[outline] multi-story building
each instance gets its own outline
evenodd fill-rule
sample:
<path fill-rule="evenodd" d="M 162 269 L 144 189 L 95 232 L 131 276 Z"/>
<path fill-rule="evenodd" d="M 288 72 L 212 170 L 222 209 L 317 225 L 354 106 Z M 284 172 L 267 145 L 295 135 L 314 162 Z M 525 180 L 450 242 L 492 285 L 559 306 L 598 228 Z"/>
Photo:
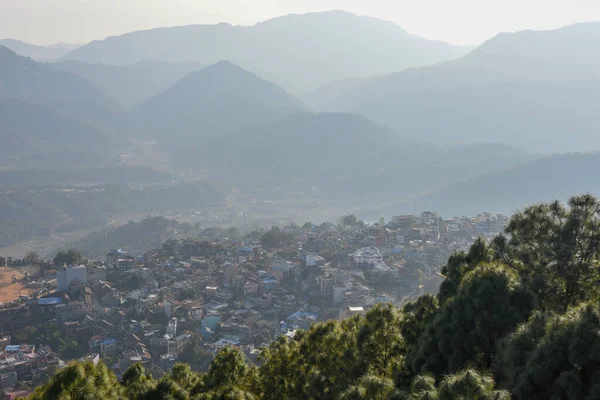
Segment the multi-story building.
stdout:
<path fill-rule="evenodd" d="M 383 262 L 383 257 L 381 253 L 378 248 L 374 247 L 368 247 L 366 248 L 362 248 L 350 254 L 355 264 L 359 265 L 362 264 L 375 264 Z"/>
<path fill-rule="evenodd" d="M 68 267 L 57 271 L 56 275 L 57 283 L 57 291 L 69 291 L 69 286 L 73 283 L 78 283 L 83 284 L 87 283 L 88 279 L 88 271 L 86 266 L 80 265 L 82 266 Z"/>
<path fill-rule="evenodd" d="M 126 252 L 120 249 L 116 250 L 112 250 L 106 255 L 107 264 L 112 267 L 121 270 L 129 270 L 133 268 L 135 264 L 135 260 L 133 256 Z"/>

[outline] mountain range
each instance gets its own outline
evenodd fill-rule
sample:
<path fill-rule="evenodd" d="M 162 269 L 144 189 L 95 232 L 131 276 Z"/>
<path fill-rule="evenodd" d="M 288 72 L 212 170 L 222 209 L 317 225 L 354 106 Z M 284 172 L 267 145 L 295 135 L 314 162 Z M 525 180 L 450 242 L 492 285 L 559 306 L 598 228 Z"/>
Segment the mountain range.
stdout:
<path fill-rule="evenodd" d="M 284 16 L 248 28 L 225 24 L 164 28 L 130 33 L 83 45 L 56 62 L 39 63 L 0 45 L 0 169 L 13 169 L 0 175 L 4 183 L 16 186 L 47 182 L 65 184 L 123 182 L 166 183 L 178 177 L 209 177 L 225 186 L 268 199 L 272 193 L 302 194 L 347 205 L 410 207 L 415 198 L 422 206 L 449 213 L 471 212 L 482 203 L 507 212 L 527 202 L 562 196 L 562 189 L 552 189 L 551 179 L 563 182 L 569 193 L 596 190 L 588 171 L 567 183 L 568 177 L 583 168 L 596 168 L 597 153 L 547 157 L 548 153 L 600 151 L 600 117 L 596 110 L 600 100 L 600 23 L 578 24 L 552 31 L 528 31 L 499 35 L 472 50 L 417 38 L 392 23 L 342 12 Z M 168 173 L 153 170 L 157 159 Z M 493 182 L 506 189 L 508 194 L 498 194 Z M 133 164 L 141 169 L 126 170 Z"/>
<path fill-rule="evenodd" d="M 30 58 L 36 61 L 46 62 L 55 61 L 66 55 L 76 49 L 80 45 L 76 44 L 61 43 L 48 46 L 40 46 L 27 43 L 14 39 L 0 39 L 0 46 L 4 46 L 10 49 L 19 55 Z"/>
<path fill-rule="evenodd" d="M 574 194 L 589 193 L 600 196 L 600 184 L 596 177 L 596 172 L 600 167 L 600 153 L 572 153 L 542 157 L 515 167 L 489 172 L 462 182 L 453 184 L 441 190 L 415 198 L 418 210 L 436 210 L 446 217 L 472 215 L 485 211 L 510 214 L 529 205 L 556 200 L 565 201 Z M 396 204 L 379 209 L 377 213 L 372 210 L 365 210 L 365 215 L 375 216 L 381 214 L 412 212 L 415 203 L 412 201 Z"/>
<path fill-rule="evenodd" d="M 178 146 L 187 150 L 207 141 L 256 123 L 267 121 L 274 121 L 294 113 L 309 110 L 302 101 L 286 92 L 278 86 L 255 75 L 228 61 L 221 61 L 199 71 L 188 74 L 165 91 L 157 95 L 147 102 L 139 105 L 129 116 L 131 127 L 140 137 L 157 139 L 166 147 Z"/>
<path fill-rule="evenodd" d="M 201 70 L 204 66 L 195 62 L 182 62 L 172 63 L 157 61 L 141 61 L 134 64 L 124 65 L 91 64 L 74 61 L 65 61 L 61 62 L 44 64 L 51 69 L 68 72 L 87 80 L 100 90 L 108 97 L 118 102 L 121 108 L 127 111 L 131 110 L 135 106 L 148 100 L 171 87 L 175 83 L 190 73 Z"/>
<path fill-rule="evenodd" d="M 413 68 L 381 76 L 333 82 L 302 97 L 316 110 L 356 112 L 420 139 L 441 144 L 453 144 L 483 142 L 499 142 L 523 147 L 533 152 L 585 151 L 591 148 L 600 150 L 600 142 L 596 138 L 600 121 L 595 112 L 597 86 L 600 79 L 600 57 L 595 50 L 600 44 L 600 23 L 583 23 L 551 31 L 528 31 L 498 35 L 459 59 L 419 68 Z"/>
<path fill-rule="evenodd" d="M 118 64 L 131 64 L 147 60 L 156 60 L 172 62 L 194 61 L 207 65 L 226 59 L 256 73 L 295 94 L 301 94 L 334 80 L 358 76 L 371 76 L 456 58 L 466 53 L 469 49 L 420 38 L 408 33 L 398 26 L 390 22 L 340 11 L 327 12 L 279 17 L 251 26 L 234 26 L 224 23 L 216 25 L 199 25 L 163 28 L 134 32 L 89 43 L 66 55 L 63 59 L 89 63 Z"/>

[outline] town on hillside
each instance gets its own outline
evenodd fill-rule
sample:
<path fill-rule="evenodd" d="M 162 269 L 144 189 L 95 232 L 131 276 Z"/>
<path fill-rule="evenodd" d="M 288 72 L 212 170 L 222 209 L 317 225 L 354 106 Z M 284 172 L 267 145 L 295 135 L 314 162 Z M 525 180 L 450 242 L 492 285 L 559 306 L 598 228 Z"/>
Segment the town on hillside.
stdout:
<path fill-rule="evenodd" d="M 25 393 L 45 381 L 60 366 L 73 359 L 102 360 L 120 377 L 130 365 L 140 362 L 157 377 L 181 361 L 200 371 L 206 370 L 216 351 L 225 346 L 238 346 L 252 362 L 257 362 L 261 347 L 282 335 L 293 337 L 298 329 L 305 329 L 316 322 L 362 314 L 379 302 L 400 306 L 424 293 L 436 293 L 444 277 L 440 272 L 448 257 L 455 251 L 467 250 L 477 237 L 490 239 L 504 230 L 510 220 L 506 215 L 485 213 L 472 217 L 444 219 L 434 212 L 423 212 L 420 216 L 399 214 L 386 223 L 383 219 L 368 225 L 349 214 L 336 223 L 292 225 L 253 232 L 242 237 L 233 229 L 214 236 L 167 240 L 160 247 L 135 255 L 119 249 L 111 250 L 103 260 L 87 260 L 75 250 L 62 251 L 52 260 L 40 261 L 30 255 L 24 259 L 0 258 L 2 265 L 0 324 L 0 374 L 2 385 L 8 393 Z"/>

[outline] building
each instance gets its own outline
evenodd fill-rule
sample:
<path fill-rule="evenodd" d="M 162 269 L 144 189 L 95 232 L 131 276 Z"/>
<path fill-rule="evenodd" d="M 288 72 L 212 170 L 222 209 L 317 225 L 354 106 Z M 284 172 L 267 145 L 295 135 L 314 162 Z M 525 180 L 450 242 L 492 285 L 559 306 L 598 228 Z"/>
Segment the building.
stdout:
<path fill-rule="evenodd" d="M 112 250 L 108 253 L 106 257 L 108 265 L 114 268 L 121 270 L 128 270 L 133 268 L 135 263 L 135 258 L 128 253 L 120 249 L 116 250 Z"/>
<path fill-rule="evenodd" d="M 412 215 L 400 215 L 396 216 L 392 216 L 392 223 L 397 227 L 402 229 L 411 227 L 415 221 L 416 218 Z"/>
<path fill-rule="evenodd" d="M 81 266 L 72 267 L 68 267 L 61 270 L 57 271 L 57 291 L 69 291 L 69 286 L 73 283 L 78 283 L 83 284 L 87 283 L 88 279 L 88 272 L 86 266 L 81 265 Z"/>
<path fill-rule="evenodd" d="M 325 296 L 330 295 L 333 293 L 333 289 L 335 284 L 335 276 L 331 274 L 327 274 L 329 275 L 325 275 L 317 277 L 317 282 L 319 286 L 321 296 Z"/>
<path fill-rule="evenodd" d="M 339 319 L 341 320 L 352 316 L 359 315 L 363 315 L 365 311 L 364 312 L 364 307 L 360 306 L 347 306 L 340 308 L 339 315 Z"/>
<path fill-rule="evenodd" d="M 383 257 L 381 253 L 378 248 L 374 247 L 368 247 L 362 248 L 357 250 L 353 253 L 350 254 L 355 264 L 359 265 L 362 264 L 377 264 L 383 262 Z"/>

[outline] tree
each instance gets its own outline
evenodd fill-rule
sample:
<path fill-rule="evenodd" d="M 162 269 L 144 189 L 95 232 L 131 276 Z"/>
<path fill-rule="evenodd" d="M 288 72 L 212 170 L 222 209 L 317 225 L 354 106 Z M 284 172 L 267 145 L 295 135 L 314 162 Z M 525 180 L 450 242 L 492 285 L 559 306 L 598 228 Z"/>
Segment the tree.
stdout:
<path fill-rule="evenodd" d="M 403 343 L 400 331 L 400 316 L 398 312 L 390 303 L 386 305 L 377 305 L 366 314 L 364 322 L 359 331 L 357 339 L 357 343 L 360 354 L 364 362 L 369 365 L 373 372 L 382 377 L 387 377 L 390 375 L 392 366 L 399 361 L 400 357 L 403 353 Z"/>
<path fill-rule="evenodd" d="M 273 225 L 270 230 L 263 234 L 260 241 L 261 241 L 262 246 L 269 249 L 274 248 L 278 248 L 284 245 L 291 243 L 291 236 L 281 231 L 279 227 Z"/>
<path fill-rule="evenodd" d="M 39 260 L 39 256 L 36 252 L 30 251 L 29 253 L 28 251 L 23 260 L 27 265 L 29 265 L 33 266 L 38 264 Z"/>
<path fill-rule="evenodd" d="M 186 348 L 179 358 L 179 361 L 189 364 L 193 367 L 199 368 L 204 365 L 209 363 L 212 358 L 212 355 L 202 347 L 202 338 L 198 335 L 193 335 L 190 344 Z"/>
<path fill-rule="evenodd" d="M 141 363 L 135 363 L 128 368 L 123 375 L 122 384 L 126 390 L 127 397 L 132 400 L 142 400 L 152 391 L 156 389 L 156 383 L 149 374 L 146 373 L 145 369 Z"/>
<path fill-rule="evenodd" d="M 97 364 L 89 362 L 74 362 L 61 369 L 46 385 L 36 388 L 35 392 L 29 399 L 34 400 L 75 399 L 88 400 L 113 400 L 121 399 L 124 394 L 124 390 L 117 380 L 114 374 L 101 361 Z"/>
<path fill-rule="evenodd" d="M 341 394 L 340 399 L 343 400 L 387 400 L 394 390 L 394 385 L 392 380 L 388 378 L 384 378 L 373 374 L 367 374 L 359 379 L 356 384 L 352 385 L 345 391 Z"/>
<path fill-rule="evenodd" d="M 472 399 L 481 400 L 510 400 L 510 392 L 495 390 L 495 383 L 493 377 L 489 374 L 481 374 L 475 370 L 469 369 L 455 375 L 446 376 L 440 384 L 438 388 L 438 400 L 468 400 Z"/>
<path fill-rule="evenodd" d="M 342 218 L 342 224 L 345 226 L 353 227 L 357 225 L 357 218 L 353 215 L 347 215 L 343 217 Z"/>
<path fill-rule="evenodd" d="M 508 267 L 494 262 L 480 265 L 462 278 L 457 294 L 443 305 L 438 314 L 426 325 L 423 333 L 416 346 L 409 348 L 406 359 L 406 367 L 416 374 L 431 373 L 439 378 L 445 374 L 452 374 L 470 366 L 486 370 L 490 369 L 495 353 L 497 341 L 510 332 L 520 323 L 526 320 L 536 305 L 536 296 L 521 285 L 518 275 Z"/>
<path fill-rule="evenodd" d="M 505 383 L 517 399 L 596 399 L 600 393 L 600 342 L 599 336 L 600 328 L 600 309 L 597 304 L 583 304 L 558 315 L 536 314 L 528 322 L 507 338 L 499 353 L 497 369 L 500 375 L 506 379 Z"/>
<path fill-rule="evenodd" d="M 541 308 L 563 312 L 570 306 L 582 301 L 600 300 L 600 264 L 599 260 L 600 248 L 600 202 L 590 194 L 570 198 L 568 210 L 557 201 L 549 204 L 535 205 L 513 216 L 506 230 L 509 237 L 500 236 L 494 241 L 495 257 L 515 269 L 526 283 L 539 297 Z"/>
<path fill-rule="evenodd" d="M 439 290 L 438 297 L 440 304 L 444 304 L 449 299 L 455 295 L 464 276 L 474 269 L 478 265 L 483 262 L 491 261 L 492 257 L 492 252 L 483 239 L 478 238 L 471 247 L 468 254 L 461 252 L 454 253 L 449 259 L 446 265 L 442 270 L 442 274 L 445 278 Z"/>
<path fill-rule="evenodd" d="M 58 266 L 66 265 L 68 266 L 81 264 L 85 262 L 85 258 L 80 252 L 71 249 L 67 251 L 59 251 L 56 256 L 53 260 L 53 263 Z"/>

